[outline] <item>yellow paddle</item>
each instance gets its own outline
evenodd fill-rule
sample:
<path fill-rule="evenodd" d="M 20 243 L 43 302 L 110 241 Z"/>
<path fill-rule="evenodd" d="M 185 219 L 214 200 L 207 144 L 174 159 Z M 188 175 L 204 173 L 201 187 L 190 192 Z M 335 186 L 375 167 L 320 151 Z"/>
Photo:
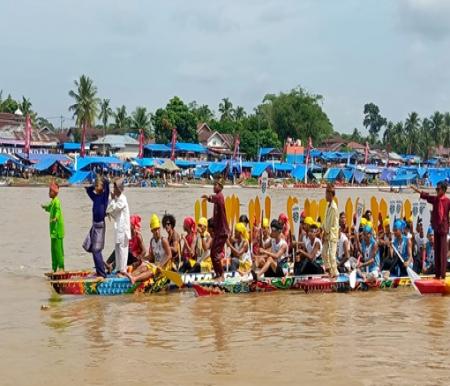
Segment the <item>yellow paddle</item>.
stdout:
<path fill-rule="evenodd" d="M 304 205 L 305 218 L 306 217 L 310 217 L 311 215 L 310 203 L 309 199 L 306 199 Z"/>
<path fill-rule="evenodd" d="M 378 219 L 379 207 L 376 197 L 372 196 L 371 199 L 371 208 L 373 223 L 373 227 L 374 233 L 378 233 Z"/>
<path fill-rule="evenodd" d="M 235 206 L 234 211 L 235 215 L 235 219 L 236 223 L 239 222 L 240 214 L 240 201 L 238 197 L 236 195 L 234 203 Z"/>
<path fill-rule="evenodd" d="M 318 204 L 316 200 L 313 200 L 310 204 L 311 217 L 312 217 L 314 221 L 317 221 L 318 213 Z"/>
<path fill-rule="evenodd" d="M 198 200 L 195 201 L 194 210 L 194 217 L 197 224 L 200 217 L 200 201 Z"/>
<path fill-rule="evenodd" d="M 294 198 L 291 196 L 289 196 L 287 202 L 287 212 L 286 214 L 288 217 L 290 229 L 293 230 L 293 221 L 292 212 L 292 208 L 294 204 Z"/>
<path fill-rule="evenodd" d="M 293 207 L 294 205 L 299 203 L 299 201 L 297 197 L 292 197 Z"/>
<path fill-rule="evenodd" d="M 264 215 L 269 221 L 270 223 L 271 215 L 271 200 L 270 196 L 266 196 L 265 201 L 265 206 Z"/>
<path fill-rule="evenodd" d="M 388 209 L 386 201 L 382 198 L 380 201 L 379 207 L 379 211 L 381 214 L 383 222 L 387 217 Z"/>
<path fill-rule="evenodd" d="M 327 202 L 324 198 L 319 201 L 319 215 L 322 223 L 326 222 L 325 221 L 325 217 Z"/>
<path fill-rule="evenodd" d="M 254 202 L 253 199 L 251 199 L 248 206 L 248 215 L 250 223 L 250 228 L 253 229 L 254 220 L 255 214 Z"/>
<path fill-rule="evenodd" d="M 176 272 L 169 270 L 159 269 L 161 270 L 161 274 L 171 281 L 172 282 L 178 287 L 182 287 L 184 284 L 184 283 L 180 274 Z M 161 267 L 157 267 L 155 264 L 149 263 L 156 268 L 160 268 Z"/>
<path fill-rule="evenodd" d="M 412 208 L 411 203 L 409 199 L 406 199 L 404 203 L 404 217 L 406 218 L 407 222 L 411 216 L 412 212 Z"/>
<path fill-rule="evenodd" d="M 255 224 L 258 225 L 260 221 L 261 215 L 261 206 L 260 201 L 258 195 L 255 200 L 254 211 L 254 216 Z"/>
<path fill-rule="evenodd" d="M 353 204 L 351 198 L 348 198 L 346 202 L 345 209 L 345 215 L 348 229 L 350 230 L 352 226 L 353 222 Z"/>
<path fill-rule="evenodd" d="M 201 203 L 201 213 L 202 217 L 208 218 L 207 217 L 207 200 L 205 199 L 203 199 Z"/>

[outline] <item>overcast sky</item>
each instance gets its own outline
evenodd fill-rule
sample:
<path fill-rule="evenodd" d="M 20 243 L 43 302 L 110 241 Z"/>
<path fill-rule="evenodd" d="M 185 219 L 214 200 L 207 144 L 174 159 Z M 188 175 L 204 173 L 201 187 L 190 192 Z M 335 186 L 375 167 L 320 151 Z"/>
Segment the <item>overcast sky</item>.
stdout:
<path fill-rule="evenodd" d="M 34 109 L 44 116 L 70 115 L 67 109 L 70 102 L 68 95 L 74 80 L 84 73 L 93 79 L 98 88 L 99 96 L 110 98 L 113 106 L 125 104 L 129 112 L 140 104 L 153 111 L 166 104 L 172 96 L 179 95 L 186 103 L 193 100 L 210 105 L 215 111 L 222 97 L 226 97 L 250 111 L 260 102 L 265 94 L 289 90 L 298 85 L 324 96 L 324 108 L 337 131 L 349 132 L 355 127 L 361 128 L 363 103 L 374 102 L 380 106 L 382 114 L 391 120 L 403 120 L 410 111 L 416 110 L 422 115 L 430 115 L 434 110 L 450 111 L 450 0 L 164 0 L 0 0 L 0 89 L 16 98 L 24 95 L 31 98 Z"/>

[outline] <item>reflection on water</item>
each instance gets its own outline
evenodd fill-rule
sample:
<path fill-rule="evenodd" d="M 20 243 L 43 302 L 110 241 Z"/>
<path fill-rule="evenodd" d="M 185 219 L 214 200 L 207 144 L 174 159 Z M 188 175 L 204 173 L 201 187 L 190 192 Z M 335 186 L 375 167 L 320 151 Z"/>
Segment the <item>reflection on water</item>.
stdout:
<path fill-rule="evenodd" d="M 447 385 L 450 374 L 448 355 L 450 349 L 448 312 L 450 297 L 419 297 L 411 289 L 345 294 L 303 294 L 299 292 L 285 292 L 202 298 L 196 298 L 189 292 L 160 295 L 135 295 L 115 297 L 60 297 L 52 293 L 42 274 L 50 264 L 47 218 L 37 205 L 47 199 L 45 189 L 2 189 L 0 207 L 6 225 L 0 239 L 3 263 L 0 269 L 0 343 L 2 385 L 133 385 L 156 384 L 167 385 L 256 384 L 263 385 L 284 384 L 399 385 L 404 384 Z M 81 189 L 63 189 L 61 193 L 67 232 L 66 241 L 67 267 L 84 268 L 92 264 L 90 256 L 82 252 L 80 245 L 90 224 L 89 206 Z M 145 220 L 154 211 L 161 215 L 168 208 L 181 220 L 183 215 L 192 215 L 193 202 L 203 191 L 190 189 L 158 191 L 136 189 L 127 192 L 132 211 L 140 213 Z M 275 214 L 282 210 L 289 191 L 278 191 L 272 194 Z M 243 204 L 257 192 L 243 188 L 238 192 Z M 357 191 L 368 202 L 373 191 Z M 112 247 L 111 232 L 108 232 L 107 251 Z M 148 244 L 149 233 L 144 227 L 144 238 Z M 322 192 L 307 192 L 316 198 Z M 41 311 L 42 304 L 50 306 L 48 310 Z M 339 198 L 341 203 L 346 201 L 343 193 Z"/>

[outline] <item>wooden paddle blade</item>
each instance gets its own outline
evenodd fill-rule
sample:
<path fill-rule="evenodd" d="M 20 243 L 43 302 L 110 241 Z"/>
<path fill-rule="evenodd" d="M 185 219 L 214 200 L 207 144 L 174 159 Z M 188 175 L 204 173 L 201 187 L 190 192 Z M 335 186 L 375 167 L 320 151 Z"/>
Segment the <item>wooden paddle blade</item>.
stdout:
<path fill-rule="evenodd" d="M 261 205 L 258 195 L 255 200 L 254 211 L 254 217 L 255 225 L 257 225 L 260 223 L 261 213 Z"/>
<path fill-rule="evenodd" d="M 412 207 L 411 203 L 409 199 L 406 199 L 404 205 L 404 216 L 406 219 L 408 221 L 412 215 Z"/>
<path fill-rule="evenodd" d="M 297 197 L 293 197 L 292 199 L 293 203 L 293 205 L 300 203 L 299 202 L 298 198 Z"/>
<path fill-rule="evenodd" d="M 203 199 L 201 203 L 201 216 L 207 218 L 207 200 L 205 199 Z"/>
<path fill-rule="evenodd" d="M 356 276 L 357 272 L 355 268 L 351 273 L 350 272 L 349 279 L 350 286 L 353 290 L 356 286 Z"/>
<path fill-rule="evenodd" d="M 200 217 L 200 207 L 201 205 L 199 200 L 197 200 L 195 201 L 194 210 L 194 217 L 197 224 Z"/>
<path fill-rule="evenodd" d="M 248 216 L 250 224 L 250 228 L 253 229 L 254 220 L 255 214 L 254 202 L 253 199 L 251 199 L 248 206 Z"/>
<path fill-rule="evenodd" d="M 378 206 L 378 202 L 376 198 L 377 197 L 372 196 L 371 199 L 371 209 L 372 215 L 373 229 L 376 234 L 378 231 L 378 214 L 379 210 Z"/>
<path fill-rule="evenodd" d="M 353 203 L 351 199 L 352 198 L 348 198 L 345 207 L 345 214 L 347 225 L 349 228 L 350 229 L 353 223 Z"/>
<path fill-rule="evenodd" d="M 319 213 L 320 221 L 323 223 L 325 220 L 325 216 L 327 203 L 326 199 L 321 199 L 319 202 Z"/>
<path fill-rule="evenodd" d="M 264 215 L 269 221 L 270 223 L 271 215 L 271 200 L 270 196 L 266 196 L 265 201 L 265 206 Z"/>
<path fill-rule="evenodd" d="M 231 222 L 231 218 L 230 216 L 231 214 L 231 200 L 229 196 L 228 195 L 225 199 L 225 204 L 226 214 L 227 222 L 230 226 Z"/>
<path fill-rule="evenodd" d="M 294 204 L 294 198 L 291 196 L 289 196 L 287 201 L 286 208 L 286 214 L 288 218 L 289 222 L 290 229 L 292 230 L 293 228 L 293 221 L 292 212 L 292 208 Z"/>
<path fill-rule="evenodd" d="M 387 203 L 383 198 L 380 200 L 379 211 L 381 214 L 383 220 L 386 219 L 388 211 Z"/>
<path fill-rule="evenodd" d="M 304 207 L 305 217 L 309 217 L 311 216 L 310 203 L 309 199 L 306 199 L 304 205 Z"/>
<path fill-rule="evenodd" d="M 176 272 L 163 270 L 162 272 L 163 276 L 167 277 L 168 279 L 178 287 L 180 288 L 184 285 L 181 275 Z"/>
<path fill-rule="evenodd" d="M 239 222 L 240 214 L 240 201 L 238 197 L 236 195 L 235 203 L 234 201 L 235 209 L 234 207 L 235 217 L 236 223 Z"/>
<path fill-rule="evenodd" d="M 316 200 L 313 200 L 310 205 L 311 216 L 315 222 L 316 220 L 317 222 L 318 212 L 318 204 Z"/>

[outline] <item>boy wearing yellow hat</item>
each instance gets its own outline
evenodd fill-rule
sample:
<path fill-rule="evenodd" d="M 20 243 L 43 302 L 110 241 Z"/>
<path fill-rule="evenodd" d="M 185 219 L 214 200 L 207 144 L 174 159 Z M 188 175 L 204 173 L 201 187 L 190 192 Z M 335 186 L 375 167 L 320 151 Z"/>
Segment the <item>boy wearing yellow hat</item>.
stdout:
<path fill-rule="evenodd" d="M 251 270 L 252 264 L 250 249 L 249 244 L 249 234 L 247 229 L 244 223 L 240 222 L 236 224 L 235 229 L 234 240 L 227 240 L 227 245 L 230 247 L 232 259 L 232 270 L 238 270 L 241 275 L 246 274 Z M 237 266 L 233 265 L 233 260 L 236 260 Z"/>
<path fill-rule="evenodd" d="M 211 236 L 208 231 L 208 221 L 205 217 L 201 217 L 197 223 L 197 237 L 195 245 L 195 251 L 197 258 L 197 262 L 200 264 L 201 272 L 210 272 L 212 269 L 212 264 L 210 256 L 210 250 L 212 242 Z"/>

